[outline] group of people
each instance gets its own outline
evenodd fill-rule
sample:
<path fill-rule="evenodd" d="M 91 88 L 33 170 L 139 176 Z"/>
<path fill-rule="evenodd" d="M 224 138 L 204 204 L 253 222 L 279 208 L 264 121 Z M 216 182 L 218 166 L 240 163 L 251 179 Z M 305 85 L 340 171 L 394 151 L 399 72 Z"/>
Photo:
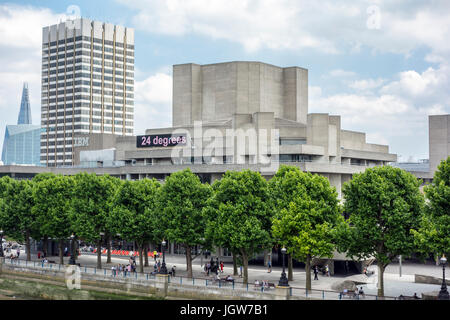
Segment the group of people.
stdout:
<path fill-rule="evenodd" d="M 345 295 L 352 295 L 354 297 L 358 296 L 361 297 L 365 298 L 365 294 L 362 287 L 359 288 L 359 291 L 357 287 L 356 287 L 354 291 L 353 290 L 343 289 L 343 292 L 341 292 Z"/>
<path fill-rule="evenodd" d="M 127 273 L 132 273 L 136 272 L 136 265 L 137 264 L 133 263 L 126 264 L 128 265 L 122 264 L 114 265 L 111 267 L 112 275 L 117 276 L 124 275 L 122 276 L 126 277 Z"/>
<path fill-rule="evenodd" d="M 260 281 L 256 279 L 254 283 L 254 287 L 255 289 L 259 287 L 265 288 L 265 289 L 269 288 L 269 284 L 268 280 L 261 280 L 261 283 Z"/>
<path fill-rule="evenodd" d="M 325 265 L 324 269 L 323 267 L 322 270 L 322 275 L 329 277 L 330 277 L 330 274 L 328 265 Z M 318 277 L 319 270 L 318 266 L 314 266 L 313 268 L 314 276 L 314 280 L 319 280 Z"/>
<path fill-rule="evenodd" d="M 204 269 L 205 275 L 209 276 L 210 274 L 210 273 L 218 275 L 220 273 L 218 272 L 223 273 L 223 269 L 224 265 L 223 261 L 220 261 L 220 263 L 217 257 L 215 262 L 213 258 L 211 258 L 211 260 L 204 265 Z"/>

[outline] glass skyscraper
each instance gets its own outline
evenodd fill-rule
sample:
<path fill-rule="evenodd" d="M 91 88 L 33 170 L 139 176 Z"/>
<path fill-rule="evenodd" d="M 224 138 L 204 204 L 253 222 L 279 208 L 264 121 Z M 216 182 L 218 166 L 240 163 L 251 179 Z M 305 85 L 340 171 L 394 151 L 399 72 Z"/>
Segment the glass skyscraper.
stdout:
<path fill-rule="evenodd" d="M 1 159 L 4 165 L 24 164 L 35 165 L 40 165 L 40 133 L 41 129 L 39 125 L 32 125 L 31 112 L 29 97 L 28 86 L 25 82 L 23 89 L 21 103 L 17 125 L 7 125 L 6 128 Z"/>
<path fill-rule="evenodd" d="M 40 159 L 42 164 L 49 167 L 73 165 L 73 148 L 76 144 L 77 135 L 96 133 L 106 133 L 132 137 L 134 124 L 134 29 L 127 28 L 82 18 L 64 22 L 43 28 L 41 125 L 43 129 L 41 136 L 41 150 Z"/>

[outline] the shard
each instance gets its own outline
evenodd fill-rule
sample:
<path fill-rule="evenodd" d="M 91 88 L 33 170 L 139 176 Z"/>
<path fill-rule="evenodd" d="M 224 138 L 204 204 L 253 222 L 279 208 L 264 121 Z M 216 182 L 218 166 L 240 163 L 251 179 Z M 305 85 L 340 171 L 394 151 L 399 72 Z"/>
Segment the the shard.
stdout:
<path fill-rule="evenodd" d="M 24 83 L 22 95 L 22 97 L 20 109 L 18 120 L 18 125 L 23 124 L 32 124 L 31 112 L 29 96 L 28 88 L 28 84 Z"/>

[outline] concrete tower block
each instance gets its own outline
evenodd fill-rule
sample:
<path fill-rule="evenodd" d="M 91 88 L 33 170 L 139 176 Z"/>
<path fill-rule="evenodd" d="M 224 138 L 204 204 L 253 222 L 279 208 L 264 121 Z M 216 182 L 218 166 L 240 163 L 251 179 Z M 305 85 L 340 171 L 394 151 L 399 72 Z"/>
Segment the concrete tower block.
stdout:
<path fill-rule="evenodd" d="M 42 43 L 44 44 L 48 43 L 48 39 L 50 31 L 50 27 L 44 27 L 42 30 Z"/>
<path fill-rule="evenodd" d="M 125 28 L 122 26 L 116 26 L 116 42 L 123 43 L 124 41 L 125 32 Z"/>
<path fill-rule="evenodd" d="M 66 23 L 60 23 L 58 26 L 58 40 L 64 40 L 66 36 Z"/>
<path fill-rule="evenodd" d="M 126 32 L 127 44 L 134 44 L 134 29 L 132 28 L 126 28 Z"/>
<path fill-rule="evenodd" d="M 92 24 L 93 30 L 93 34 L 94 38 L 102 39 L 103 33 L 103 24 L 101 22 L 95 21 Z"/>
<path fill-rule="evenodd" d="M 104 24 L 105 36 L 105 40 L 112 41 L 114 40 L 114 25 L 112 24 L 106 23 Z"/>
<path fill-rule="evenodd" d="M 54 25 L 50 27 L 50 42 L 58 41 L 57 36 L 58 25 Z"/>

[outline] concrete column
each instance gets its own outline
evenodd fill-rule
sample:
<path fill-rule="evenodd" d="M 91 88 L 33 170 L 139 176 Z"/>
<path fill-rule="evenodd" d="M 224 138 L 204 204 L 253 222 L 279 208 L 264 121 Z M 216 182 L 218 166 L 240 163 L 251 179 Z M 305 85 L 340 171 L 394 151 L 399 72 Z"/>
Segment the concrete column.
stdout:
<path fill-rule="evenodd" d="M 156 295 L 161 297 L 165 297 L 167 296 L 168 288 L 168 283 L 169 275 L 157 274 L 156 277 Z"/>
<path fill-rule="evenodd" d="M 290 295 L 290 287 L 283 287 L 276 285 L 275 290 L 275 300 L 288 300 L 288 299 Z"/>

